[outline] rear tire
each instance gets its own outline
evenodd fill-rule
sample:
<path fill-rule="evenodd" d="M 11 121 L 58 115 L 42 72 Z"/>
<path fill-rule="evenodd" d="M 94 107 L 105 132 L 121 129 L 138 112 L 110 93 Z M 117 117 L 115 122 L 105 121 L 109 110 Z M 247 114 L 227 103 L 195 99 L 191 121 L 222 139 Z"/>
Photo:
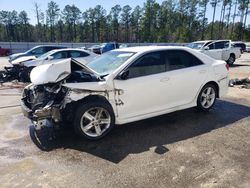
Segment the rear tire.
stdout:
<path fill-rule="evenodd" d="M 198 96 L 197 102 L 197 106 L 198 110 L 203 111 L 208 111 L 212 108 L 216 101 L 216 97 L 218 92 L 216 88 L 213 84 L 206 84 L 201 90 Z"/>
<path fill-rule="evenodd" d="M 115 121 L 115 116 L 112 107 L 108 102 L 102 101 L 98 100 L 100 101 L 88 101 L 80 104 L 76 111 L 76 114 L 74 120 L 74 127 L 76 134 L 77 134 L 82 137 L 91 140 L 97 140 L 102 138 L 105 136 L 113 129 Z"/>
<path fill-rule="evenodd" d="M 235 61 L 235 55 L 234 54 L 230 54 L 230 56 L 228 60 L 227 59 L 227 63 L 230 65 L 233 65 Z"/>

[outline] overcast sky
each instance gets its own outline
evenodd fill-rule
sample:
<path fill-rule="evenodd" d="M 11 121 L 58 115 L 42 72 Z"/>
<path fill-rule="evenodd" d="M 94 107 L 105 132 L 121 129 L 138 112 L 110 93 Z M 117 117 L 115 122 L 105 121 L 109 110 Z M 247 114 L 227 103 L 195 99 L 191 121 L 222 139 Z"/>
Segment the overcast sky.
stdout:
<path fill-rule="evenodd" d="M 86 9 L 95 7 L 96 5 L 100 5 L 104 7 L 107 11 L 109 11 L 111 7 L 116 6 L 114 5 L 118 4 L 122 5 L 120 6 L 129 5 L 134 8 L 137 4 L 138 5 L 142 6 L 143 4 L 146 0 L 59 0 L 54 0 L 59 6 L 61 10 L 68 4 L 70 5 L 74 4 L 82 11 L 86 10 Z M 23 10 L 25 10 L 28 14 L 30 21 L 31 24 L 35 24 L 36 22 L 34 10 L 34 2 L 37 2 L 40 6 L 40 7 L 43 12 L 47 9 L 47 5 L 50 0 L 0 0 L 0 10 L 6 10 L 10 11 L 15 10 L 19 12 Z M 207 18 L 208 18 L 210 22 L 212 19 L 212 8 L 210 4 L 208 6 Z M 219 7 L 216 12 L 216 19 L 219 19 L 220 15 L 220 11 L 221 7 Z M 155 0 L 160 4 L 165 0 Z M 250 15 L 247 20 L 247 24 L 248 22 L 250 25 Z"/>

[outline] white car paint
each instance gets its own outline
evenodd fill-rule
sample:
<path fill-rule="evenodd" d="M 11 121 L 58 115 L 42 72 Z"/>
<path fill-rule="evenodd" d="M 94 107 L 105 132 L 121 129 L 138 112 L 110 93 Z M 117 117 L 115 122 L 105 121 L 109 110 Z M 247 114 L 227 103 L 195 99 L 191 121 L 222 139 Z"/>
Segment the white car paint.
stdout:
<path fill-rule="evenodd" d="M 231 54 L 232 54 L 235 56 L 235 60 L 236 59 L 240 58 L 241 55 L 240 48 L 236 48 L 232 47 L 232 43 L 231 40 L 218 40 L 212 41 L 213 40 L 209 41 L 199 41 L 192 43 L 195 44 L 204 44 L 199 46 L 201 47 L 199 49 L 195 49 L 217 60 L 221 60 L 228 61 Z M 219 49 L 209 49 L 209 46 L 211 46 L 217 43 L 220 42 L 224 42 L 229 44 L 223 48 Z"/>
<path fill-rule="evenodd" d="M 19 65 L 23 62 L 29 61 L 37 59 L 36 56 L 24 56 L 19 58 L 18 58 L 10 62 L 12 65 Z"/>
<path fill-rule="evenodd" d="M 51 64 L 59 62 L 68 58 L 53 59 L 53 55 L 57 54 L 55 53 L 70 51 L 77 51 L 82 52 L 88 54 L 88 56 L 84 57 L 73 58 L 80 62 L 84 64 L 86 64 L 91 61 L 98 56 L 97 54 L 90 52 L 86 50 L 75 48 L 67 48 L 65 49 L 61 49 L 53 50 L 47 53 L 36 59 L 29 61 L 25 61 L 21 63 L 22 66 L 29 67 L 34 67 L 47 64 Z"/>
<path fill-rule="evenodd" d="M 67 87 L 70 91 L 67 97 L 71 101 L 76 101 L 93 94 L 105 97 L 109 102 L 113 108 L 116 117 L 115 124 L 122 124 L 144 119 L 164 114 L 175 111 L 197 106 L 197 98 L 200 91 L 205 84 L 212 81 L 218 84 L 219 90 L 219 97 L 223 96 L 227 91 L 228 85 L 228 72 L 224 61 L 215 60 L 197 51 L 184 47 L 169 47 L 152 46 L 148 47 L 135 47 L 113 50 L 115 52 L 123 52 L 136 53 L 102 80 L 98 82 L 74 83 L 64 83 L 63 86 Z M 140 57 L 148 53 L 158 51 L 171 50 L 173 49 L 182 50 L 192 54 L 202 61 L 204 64 L 202 65 L 176 70 L 145 76 L 123 80 L 117 79 L 117 76 L 127 67 Z M 34 85 L 58 82 L 58 75 L 65 72 L 65 75 L 69 73 L 70 67 L 66 60 L 59 63 L 49 66 L 44 65 L 36 68 L 31 72 L 31 80 Z"/>
<path fill-rule="evenodd" d="M 248 52 L 249 54 L 250 50 L 250 43 L 246 43 L 246 52 Z"/>
<path fill-rule="evenodd" d="M 37 67 L 32 70 L 30 76 L 32 84 L 33 82 L 35 85 L 39 85 L 49 83 L 54 83 L 55 81 L 57 82 L 63 79 L 71 73 L 71 69 L 70 60 L 66 59 L 68 60 L 64 60 L 55 64 L 47 64 Z"/>

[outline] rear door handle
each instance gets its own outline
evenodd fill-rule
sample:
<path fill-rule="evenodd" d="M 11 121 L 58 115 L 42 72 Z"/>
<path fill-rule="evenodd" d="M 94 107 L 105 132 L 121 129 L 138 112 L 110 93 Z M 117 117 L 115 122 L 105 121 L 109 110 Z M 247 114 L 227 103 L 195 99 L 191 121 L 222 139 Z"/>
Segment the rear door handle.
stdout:
<path fill-rule="evenodd" d="M 168 78 L 163 78 L 159 81 L 163 82 L 167 82 L 171 79 L 167 77 Z"/>

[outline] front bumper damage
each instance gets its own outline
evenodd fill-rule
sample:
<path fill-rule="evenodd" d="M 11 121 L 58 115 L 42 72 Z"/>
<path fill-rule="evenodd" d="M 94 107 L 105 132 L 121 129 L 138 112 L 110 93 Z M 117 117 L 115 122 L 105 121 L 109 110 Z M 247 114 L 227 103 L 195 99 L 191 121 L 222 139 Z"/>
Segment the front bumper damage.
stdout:
<path fill-rule="evenodd" d="M 61 110 L 61 103 L 57 101 L 59 100 L 60 102 L 62 97 L 63 98 L 65 94 L 61 92 L 61 88 L 58 89 L 58 88 L 52 91 L 47 91 L 44 86 L 36 87 L 35 87 L 31 84 L 24 89 L 23 94 L 21 100 L 21 105 L 22 111 L 25 117 L 29 118 L 32 122 L 34 126 L 37 130 L 39 130 L 45 127 L 52 127 L 57 128 L 62 120 Z"/>
<path fill-rule="evenodd" d="M 58 123 L 61 122 L 61 113 L 59 107 L 51 105 L 53 101 L 49 102 L 51 103 L 42 108 L 36 109 L 38 110 L 33 110 L 27 106 L 26 99 L 25 97 L 21 99 L 21 105 L 22 111 L 25 117 L 29 118 L 32 122 L 36 130 L 40 130 L 46 127 L 57 128 Z"/>
<path fill-rule="evenodd" d="M 29 82 L 29 76 L 28 74 L 31 69 L 28 67 L 18 65 L 14 65 L 9 67 L 4 67 L 4 70 L 1 71 L 0 76 L 0 82 L 9 82 L 15 80 L 21 81 L 24 82 Z"/>

